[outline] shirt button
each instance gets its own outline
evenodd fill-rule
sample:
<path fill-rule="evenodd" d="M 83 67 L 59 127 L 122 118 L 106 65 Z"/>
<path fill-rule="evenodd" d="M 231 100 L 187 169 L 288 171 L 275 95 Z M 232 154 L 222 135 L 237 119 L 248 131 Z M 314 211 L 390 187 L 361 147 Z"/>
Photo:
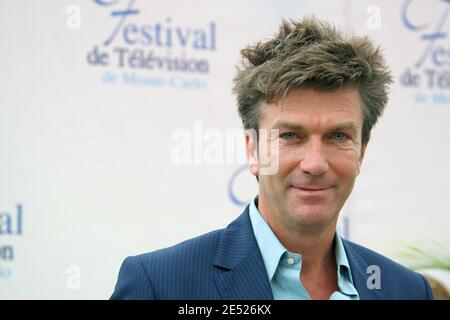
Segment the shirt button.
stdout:
<path fill-rule="evenodd" d="M 287 260 L 287 262 L 289 265 L 293 265 L 295 262 L 296 261 L 292 258 L 290 256 Z"/>

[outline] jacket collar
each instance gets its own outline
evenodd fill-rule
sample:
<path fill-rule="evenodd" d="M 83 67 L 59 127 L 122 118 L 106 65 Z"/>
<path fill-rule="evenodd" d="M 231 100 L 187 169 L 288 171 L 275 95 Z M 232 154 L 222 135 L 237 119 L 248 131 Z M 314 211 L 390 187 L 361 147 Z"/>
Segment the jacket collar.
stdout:
<path fill-rule="evenodd" d="M 218 271 L 215 275 L 215 281 L 217 287 L 224 299 L 231 300 L 273 300 L 272 292 L 261 254 L 254 235 L 249 216 L 249 207 L 247 206 L 242 214 L 225 229 L 220 240 L 216 253 L 214 264 Z"/>

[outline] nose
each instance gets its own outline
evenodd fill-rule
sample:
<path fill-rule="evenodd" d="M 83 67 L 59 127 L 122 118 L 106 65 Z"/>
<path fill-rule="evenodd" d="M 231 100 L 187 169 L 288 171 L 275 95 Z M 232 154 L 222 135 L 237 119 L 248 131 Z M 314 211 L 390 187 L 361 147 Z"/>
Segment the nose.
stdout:
<path fill-rule="evenodd" d="M 308 174 L 314 176 L 319 176 L 323 174 L 328 171 L 329 167 L 328 161 L 322 143 L 321 139 L 311 139 L 304 145 L 303 155 L 299 165 L 304 174 Z"/>

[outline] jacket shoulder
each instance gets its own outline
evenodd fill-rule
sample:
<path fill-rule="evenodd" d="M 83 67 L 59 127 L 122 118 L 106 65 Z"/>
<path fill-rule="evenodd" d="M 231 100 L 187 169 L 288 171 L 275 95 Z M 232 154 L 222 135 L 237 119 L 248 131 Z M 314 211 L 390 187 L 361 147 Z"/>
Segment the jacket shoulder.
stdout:
<path fill-rule="evenodd" d="M 214 277 L 213 263 L 217 247 L 224 229 L 213 231 L 166 248 L 134 256 L 127 257 L 122 264 L 115 290 L 111 299 L 197 299 L 214 298 L 213 275 Z"/>
<path fill-rule="evenodd" d="M 343 240 L 348 252 L 353 259 L 361 261 L 368 268 L 363 272 L 367 272 L 370 277 L 370 272 L 379 272 L 380 274 L 382 286 L 386 287 L 381 289 L 385 292 L 393 299 L 432 299 L 432 294 L 430 286 L 426 279 L 420 274 L 396 262 L 389 258 L 363 246 L 347 240 Z"/>
<path fill-rule="evenodd" d="M 213 259 L 215 251 L 221 236 L 223 229 L 212 231 L 207 233 L 184 241 L 172 246 L 143 254 L 134 256 L 145 265 L 149 264 L 153 264 L 157 261 L 161 263 L 173 263 L 177 261 L 195 259 L 200 258 L 201 255 L 202 260 L 207 259 Z"/>

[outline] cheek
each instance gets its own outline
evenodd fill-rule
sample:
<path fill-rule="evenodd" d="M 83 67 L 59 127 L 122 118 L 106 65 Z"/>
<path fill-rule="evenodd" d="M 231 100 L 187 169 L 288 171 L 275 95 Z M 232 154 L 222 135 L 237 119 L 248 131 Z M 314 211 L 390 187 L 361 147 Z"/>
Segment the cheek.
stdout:
<path fill-rule="evenodd" d="M 300 159 L 299 155 L 294 152 L 286 150 L 281 149 L 280 147 L 279 154 L 279 169 L 277 173 L 278 179 L 282 179 L 289 175 L 299 164 L 299 159 Z"/>
<path fill-rule="evenodd" d="M 353 153 L 347 154 L 342 154 L 336 153 L 330 161 L 330 166 L 342 184 L 343 183 L 347 184 L 349 183 L 353 184 L 353 182 L 359 173 L 360 164 L 357 153 Z"/>
<path fill-rule="evenodd" d="M 258 183 L 263 186 L 266 190 L 270 190 L 274 193 L 284 193 L 284 188 L 286 184 L 287 178 L 290 174 L 295 168 L 298 164 L 298 157 L 293 157 L 292 153 L 288 153 L 284 152 L 281 149 L 279 150 L 278 169 L 276 173 L 272 175 L 259 175 L 260 182 Z"/>

